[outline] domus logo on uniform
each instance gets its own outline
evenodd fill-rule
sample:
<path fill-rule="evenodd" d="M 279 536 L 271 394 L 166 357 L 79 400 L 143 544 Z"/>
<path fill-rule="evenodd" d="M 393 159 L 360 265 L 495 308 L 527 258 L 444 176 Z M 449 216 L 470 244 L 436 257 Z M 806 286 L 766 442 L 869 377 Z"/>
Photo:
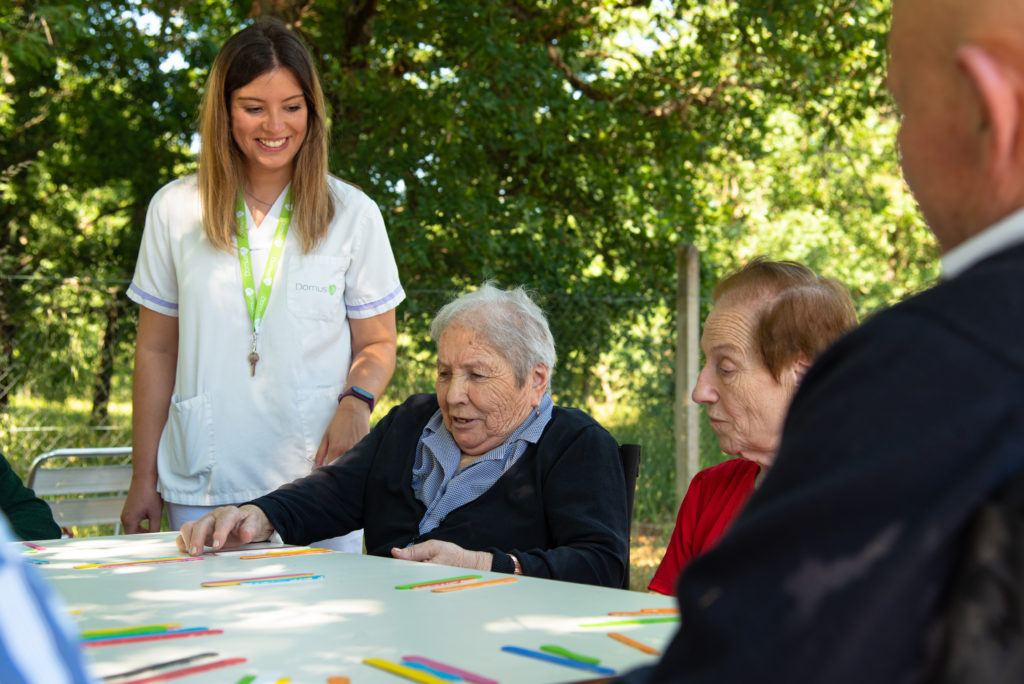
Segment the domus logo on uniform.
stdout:
<path fill-rule="evenodd" d="M 330 284 L 325 286 L 296 282 L 294 285 L 296 291 L 313 293 L 316 294 L 325 294 L 329 296 L 334 296 L 337 291 L 337 286 L 334 284 Z"/>

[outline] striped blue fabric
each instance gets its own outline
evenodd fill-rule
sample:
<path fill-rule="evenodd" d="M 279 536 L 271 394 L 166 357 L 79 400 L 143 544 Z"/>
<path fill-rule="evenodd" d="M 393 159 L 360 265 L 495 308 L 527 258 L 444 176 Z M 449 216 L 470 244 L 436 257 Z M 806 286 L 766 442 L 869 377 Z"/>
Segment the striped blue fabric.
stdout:
<path fill-rule="evenodd" d="M 537 442 L 551 418 L 554 403 L 546 392 L 539 405 L 520 426 L 516 428 L 504 443 L 480 456 L 460 472 L 459 467 L 461 451 L 444 424 L 440 409 L 433 415 L 425 427 L 418 443 L 412 476 L 412 486 L 416 497 L 428 507 L 419 524 L 419 534 L 425 534 L 436 528 L 451 511 L 476 499 L 490 488 L 522 455 L 529 445 Z"/>
<path fill-rule="evenodd" d="M 0 514 L 0 628 L 0 681 L 4 684 L 87 684 L 94 681 L 86 672 L 80 648 L 71 636 L 72 629 L 56 596 L 35 570 L 24 561 L 5 518 Z"/>

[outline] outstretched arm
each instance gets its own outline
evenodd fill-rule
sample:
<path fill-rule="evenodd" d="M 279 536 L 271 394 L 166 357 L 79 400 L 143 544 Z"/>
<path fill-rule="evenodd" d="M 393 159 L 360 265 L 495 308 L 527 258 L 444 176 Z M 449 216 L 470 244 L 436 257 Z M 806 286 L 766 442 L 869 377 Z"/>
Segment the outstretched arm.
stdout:
<path fill-rule="evenodd" d="M 185 522 L 175 542 L 180 550 L 193 556 L 201 555 L 206 545 L 216 550 L 226 546 L 265 540 L 271 536 L 275 530 L 261 509 L 252 505 L 244 505 L 240 507 L 229 506 L 219 507 L 198 520 Z"/>

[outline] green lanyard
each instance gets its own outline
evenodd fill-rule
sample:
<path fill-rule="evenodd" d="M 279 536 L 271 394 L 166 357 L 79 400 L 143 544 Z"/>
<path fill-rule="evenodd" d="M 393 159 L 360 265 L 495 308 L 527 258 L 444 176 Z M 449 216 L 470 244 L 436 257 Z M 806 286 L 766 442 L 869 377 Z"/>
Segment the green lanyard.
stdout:
<path fill-rule="evenodd" d="M 254 377 L 256 364 L 260 359 L 257 349 L 258 338 L 277 268 L 284 246 L 292 214 L 291 187 L 287 193 L 257 295 L 254 280 L 248 238 L 247 223 L 242 191 L 239 190 L 236 208 L 237 242 L 243 289 L 253 327 L 250 351 L 247 357 Z"/>

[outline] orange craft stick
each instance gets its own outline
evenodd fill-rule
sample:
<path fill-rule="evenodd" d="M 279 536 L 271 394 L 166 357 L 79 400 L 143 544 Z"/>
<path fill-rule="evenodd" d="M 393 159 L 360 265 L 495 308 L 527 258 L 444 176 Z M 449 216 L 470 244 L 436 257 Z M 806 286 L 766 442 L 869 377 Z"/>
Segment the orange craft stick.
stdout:
<path fill-rule="evenodd" d="M 669 614 L 678 614 L 678 608 L 670 607 L 665 608 L 648 608 L 632 611 L 611 611 L 607 614 L 614 616 L 631 615 Z"/>
<path fill-rule="evenodd" d="M 433 593 L 440 593 L 486 586 L 517 581 L 517 576 L 508 577 L 478 582 L 460 584 L 452 586 L 437 588 L 432 590 Z"/>
<path fill-rule="evenodd" d="M 645 653 L 656 656 L 661 655 L 661 651 L 617 632 L 609 632 L 608 636 L 627 645 L 637 649 Z"/>

